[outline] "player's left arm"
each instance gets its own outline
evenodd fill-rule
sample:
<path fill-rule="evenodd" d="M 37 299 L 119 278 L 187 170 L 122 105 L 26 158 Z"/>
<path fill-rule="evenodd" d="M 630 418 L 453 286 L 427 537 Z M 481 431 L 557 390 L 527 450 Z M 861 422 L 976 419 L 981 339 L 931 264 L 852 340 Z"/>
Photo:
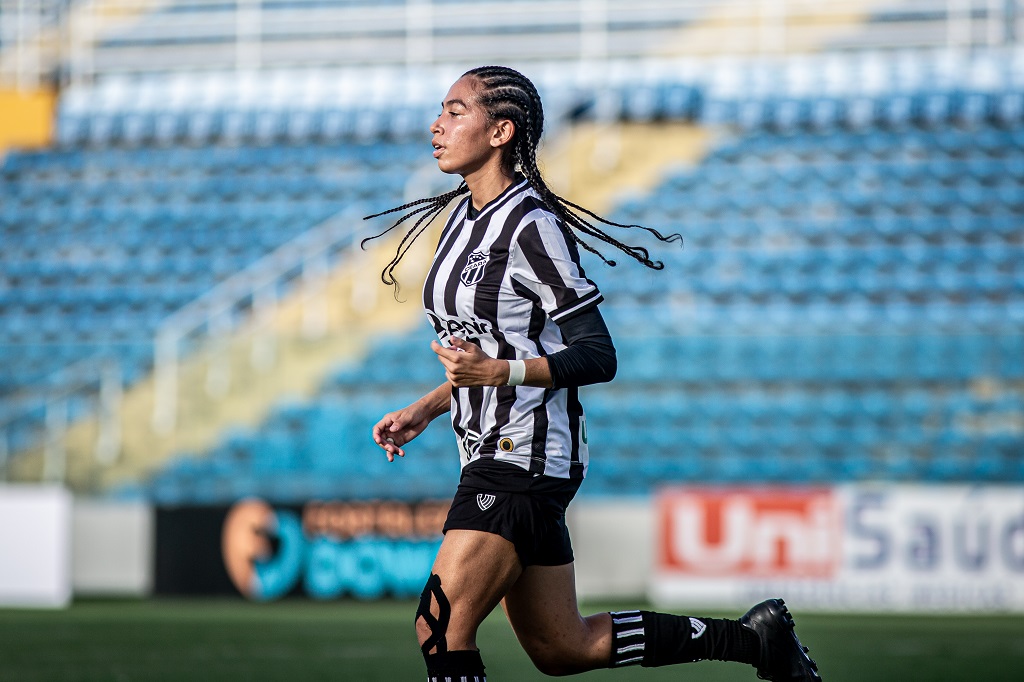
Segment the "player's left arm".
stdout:
<path fill-rule="evenodd" d="M 389 461 L 394 461 L 395 456 L 405 457 L 403 446 L 414 439 L 425 430 L 431 421 L 450 410 L 452 385 L 446 382 L 405 408 L 387 414 L 372 428 L 372 436 L 377 445 L 383 449 Z"/>

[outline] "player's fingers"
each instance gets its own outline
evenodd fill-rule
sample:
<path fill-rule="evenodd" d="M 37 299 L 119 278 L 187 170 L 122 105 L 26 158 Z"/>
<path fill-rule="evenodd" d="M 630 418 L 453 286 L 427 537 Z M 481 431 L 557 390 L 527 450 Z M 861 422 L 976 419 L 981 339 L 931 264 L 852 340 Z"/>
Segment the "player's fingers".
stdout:
<path fill-rule="evenodd" d="M 456 351 L 446 348 L 439 343 L 435 340 L 431 340 L 431 348 L 439 357 L 444 358 L 448 358 L 453 357 Z"/>
<path fill-rule="evenodd" d="M 481 349 L 476 343 L 457 337 L 452 337 L 452 347 L 459 352 L 468 355 L 472 355 L 483 352 Z"/>
<path fill-rule="evenodd" d="M 387 415 L 384 419 L 375 426 L 373 432 L 374 441 L 379 445 L 383 446 L 386 438 L 391 432 L 402 427 L 392 415 Z"/>
<path fill-rule="evenodd" d="M 384 434 L 389 425 L 386 417 L 375 424 L 372 430 L 373 440 L 379 445 L 383 445 Z"/>
<path fill-rule="evenodd" d="M 384 433 L 384 437 L 391 436 L 393 437 L 395 433 L 407 427 L 410 419 L 406 412 L 402 411 L 389 415 L 390 418 L 389 423 Z"/>
<path fill-rule="evenodd" d="M 385 437 L 379 429 L 381 425 L 380 422 L 373 430 L 373 438 L 376 444 L 383 450 L 389 461 L 393 461 L 393 454 L 391 450 L 394 446 L 394 445 L 388 442 L 390 438 Z"/>
<path fill-rule="evenodd" d="M 398 446 L 398 441 L 393 437 L 390 436 L 385 439 L 386 449 L 388 456 L 389 462 L 393 462 L 396 454 L 399 456 L 404 457 L 405 454 L 403 449 Z"/>
<path fill-rule="evenodd" d="M 438 354 L 438 359 L 446 371 L 450 371 L 457 366 L 457 359 L 451 358 L 447 356 Z"/>

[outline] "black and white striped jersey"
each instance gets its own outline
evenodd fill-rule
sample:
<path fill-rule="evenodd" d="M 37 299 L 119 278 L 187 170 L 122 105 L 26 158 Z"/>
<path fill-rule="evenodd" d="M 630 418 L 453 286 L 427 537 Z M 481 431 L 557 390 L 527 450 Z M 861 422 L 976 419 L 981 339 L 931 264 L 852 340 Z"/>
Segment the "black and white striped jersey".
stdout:
<path fill-rule="evenodd" d="M 564 236 L 554 215 L 544 206 L 526 180 L 519 177 L 509 188 L 473 216 L 468 197 L 452 212 L 442 233 L 423 291 L 425 311 L 442 344 L 448 346 L 452 335 L 477 343 L 489 356 L 504 359 L 526 359 L 544 356 L 566 348 L 557 324 L 597 305 L 603 298 L 594 283 L 585 277 L 576 246 Z M 462 467 L 482 457 L 513 463 L 526 471 L 564 479 L 582 479 L 587 471 L 588 455 L 585 419 L 577 388 L 552 389 L 502 386 L 453 389 L 451 419 L 459 444 Z"/>

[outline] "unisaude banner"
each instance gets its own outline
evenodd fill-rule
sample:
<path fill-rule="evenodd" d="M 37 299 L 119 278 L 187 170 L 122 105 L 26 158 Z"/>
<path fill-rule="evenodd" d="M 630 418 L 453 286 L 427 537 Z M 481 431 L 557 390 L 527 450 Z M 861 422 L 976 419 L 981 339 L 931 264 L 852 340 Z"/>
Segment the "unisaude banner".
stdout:
<path fill-rule="evenodd" d="M 764 595 L 780 594 L 800 609 L 918 612 L 941 611 L 1024 612 L 1024 486 L 853 484 L 818 488 L 667 488 L 656 498 L 657 532 L 655 571 L 650 588 L 651 600 L 664 605 L 738 607 Z"/>
<path fill-rule="evenodd" d="M 301 506 L 271 505 L 259 499 L 245 499 L 230 507 L 196 507 L 158 508 L 156 515 L 156 594 L 222 594 L 239 593 L 252 600 L 267 601 L 290 595 L 306 595 L 320 600 L 348 596 L 366 599 L 419 595 L 441 541 L 441 529 L 451 501 L 430 500 L 414 503 L 387 501 L 350 502 L 342 501 L 314 501 Z"/>

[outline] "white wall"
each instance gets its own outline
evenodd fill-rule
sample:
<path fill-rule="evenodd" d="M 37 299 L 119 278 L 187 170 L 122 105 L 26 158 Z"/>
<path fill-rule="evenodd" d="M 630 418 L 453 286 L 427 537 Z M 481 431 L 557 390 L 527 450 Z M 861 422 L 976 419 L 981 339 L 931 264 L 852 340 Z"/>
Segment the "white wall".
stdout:
<path fill-rule="evenodd" d="M 67 605 L 71 598 L 70 544 L 71 528 L 71 495 L 61 487 L 52 485 L 18 485 L 0 484 L 0 606 L 37 607 L 61 607 Z"/>

